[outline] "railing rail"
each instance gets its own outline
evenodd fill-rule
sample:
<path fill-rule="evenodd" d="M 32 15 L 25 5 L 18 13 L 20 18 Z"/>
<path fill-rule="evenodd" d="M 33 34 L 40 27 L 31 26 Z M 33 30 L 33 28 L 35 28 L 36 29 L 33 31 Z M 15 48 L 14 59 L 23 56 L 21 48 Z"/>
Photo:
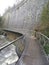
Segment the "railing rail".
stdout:
<path fill-rule="evenodd" d="M 46 57 L 49 62 L 49 38 L 45 35 L 39 32 L 36 32 L 35 30 L 35 35 L 42 47 L 46 56 Z"/>
<path fill-rule="evenodd" d="M 48 40 L 49 40 L 49 38 L 45 35 L 39 32 L 38 33 L 38 34 L 44 37 Z"/>
<path fill-rule="evenodd" d="M 15 42 L 16 42 L 24 37 L 24 35 L 21 36 L 14 40 L 8 43 L 1 47 L 0 46 L 0 50 L 1 50 L 14 43 Z"/>

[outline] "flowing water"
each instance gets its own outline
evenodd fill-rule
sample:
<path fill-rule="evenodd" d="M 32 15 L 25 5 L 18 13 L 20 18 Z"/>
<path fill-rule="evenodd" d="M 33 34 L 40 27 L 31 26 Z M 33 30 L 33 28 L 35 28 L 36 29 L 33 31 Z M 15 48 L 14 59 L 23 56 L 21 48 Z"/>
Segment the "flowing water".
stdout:
<path fill-rule="evenodd" d="M 12 44 L 6 47 L 0 51 L 0 64 L 2 65 L 13 64 L 11 63 L 16 62 L 19 58 L 15 50 L 16 46 L 15 46 Z M 0 35 L 0 49 L 4 47 L 6 44 L 10 43 L 10 42 L 7 38 L 6 39 L 4 35 Z M 14 62 L 12 62 L 12 61 L 13 61 Z"/>

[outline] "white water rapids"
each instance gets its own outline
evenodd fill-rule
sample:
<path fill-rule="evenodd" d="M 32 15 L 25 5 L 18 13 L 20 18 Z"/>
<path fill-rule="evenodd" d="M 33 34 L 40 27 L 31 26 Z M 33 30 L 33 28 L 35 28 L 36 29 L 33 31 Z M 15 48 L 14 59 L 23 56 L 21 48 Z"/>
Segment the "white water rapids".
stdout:
<path fill-rule="evenodd" d="M 16 52 L 15 51 L 16 45 L 15 47 L 12 43 L 11 45 L 7 47 L 0 51 L 0 64 L 3 65 L 8 65 L 18 61 L 19 58 Z M 4 38 L 3 35 L 2 38 Z M 1 44 L 1 43 L 0 42 L 0 44 Z"/>

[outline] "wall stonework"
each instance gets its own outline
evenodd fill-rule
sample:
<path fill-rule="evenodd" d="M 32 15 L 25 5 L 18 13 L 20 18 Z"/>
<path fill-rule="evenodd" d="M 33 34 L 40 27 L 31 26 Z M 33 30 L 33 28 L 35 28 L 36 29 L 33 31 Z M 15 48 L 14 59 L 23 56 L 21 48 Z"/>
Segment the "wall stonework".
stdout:
<path fill-rule="evenodd" d="M 29 30 L 33 30 L 36 25 L 39 21 L 40 16 L 42 9 L 44 5 L 45 4 L 49 1 L 47 0 L 24 0 L 24 3 L 23 1 L 19 4 L 14 6 L 3 15 L 3 17 L 5 20 L 4 26 L 10 28 L 24 29 Z"/>

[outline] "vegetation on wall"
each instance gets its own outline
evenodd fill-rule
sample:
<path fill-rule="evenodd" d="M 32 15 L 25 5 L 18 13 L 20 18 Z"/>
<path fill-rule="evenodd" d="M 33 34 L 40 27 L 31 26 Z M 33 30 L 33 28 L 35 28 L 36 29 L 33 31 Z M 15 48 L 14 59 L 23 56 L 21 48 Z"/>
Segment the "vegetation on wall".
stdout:
<path fill-rule="evenodd" d="M 43 12 L 42 10 L 40 21 L 41 23 L 40 26 L 36 29 L 41 32 L 47 36 L 49 37 L 49 2 L 43 7 Z"/>

